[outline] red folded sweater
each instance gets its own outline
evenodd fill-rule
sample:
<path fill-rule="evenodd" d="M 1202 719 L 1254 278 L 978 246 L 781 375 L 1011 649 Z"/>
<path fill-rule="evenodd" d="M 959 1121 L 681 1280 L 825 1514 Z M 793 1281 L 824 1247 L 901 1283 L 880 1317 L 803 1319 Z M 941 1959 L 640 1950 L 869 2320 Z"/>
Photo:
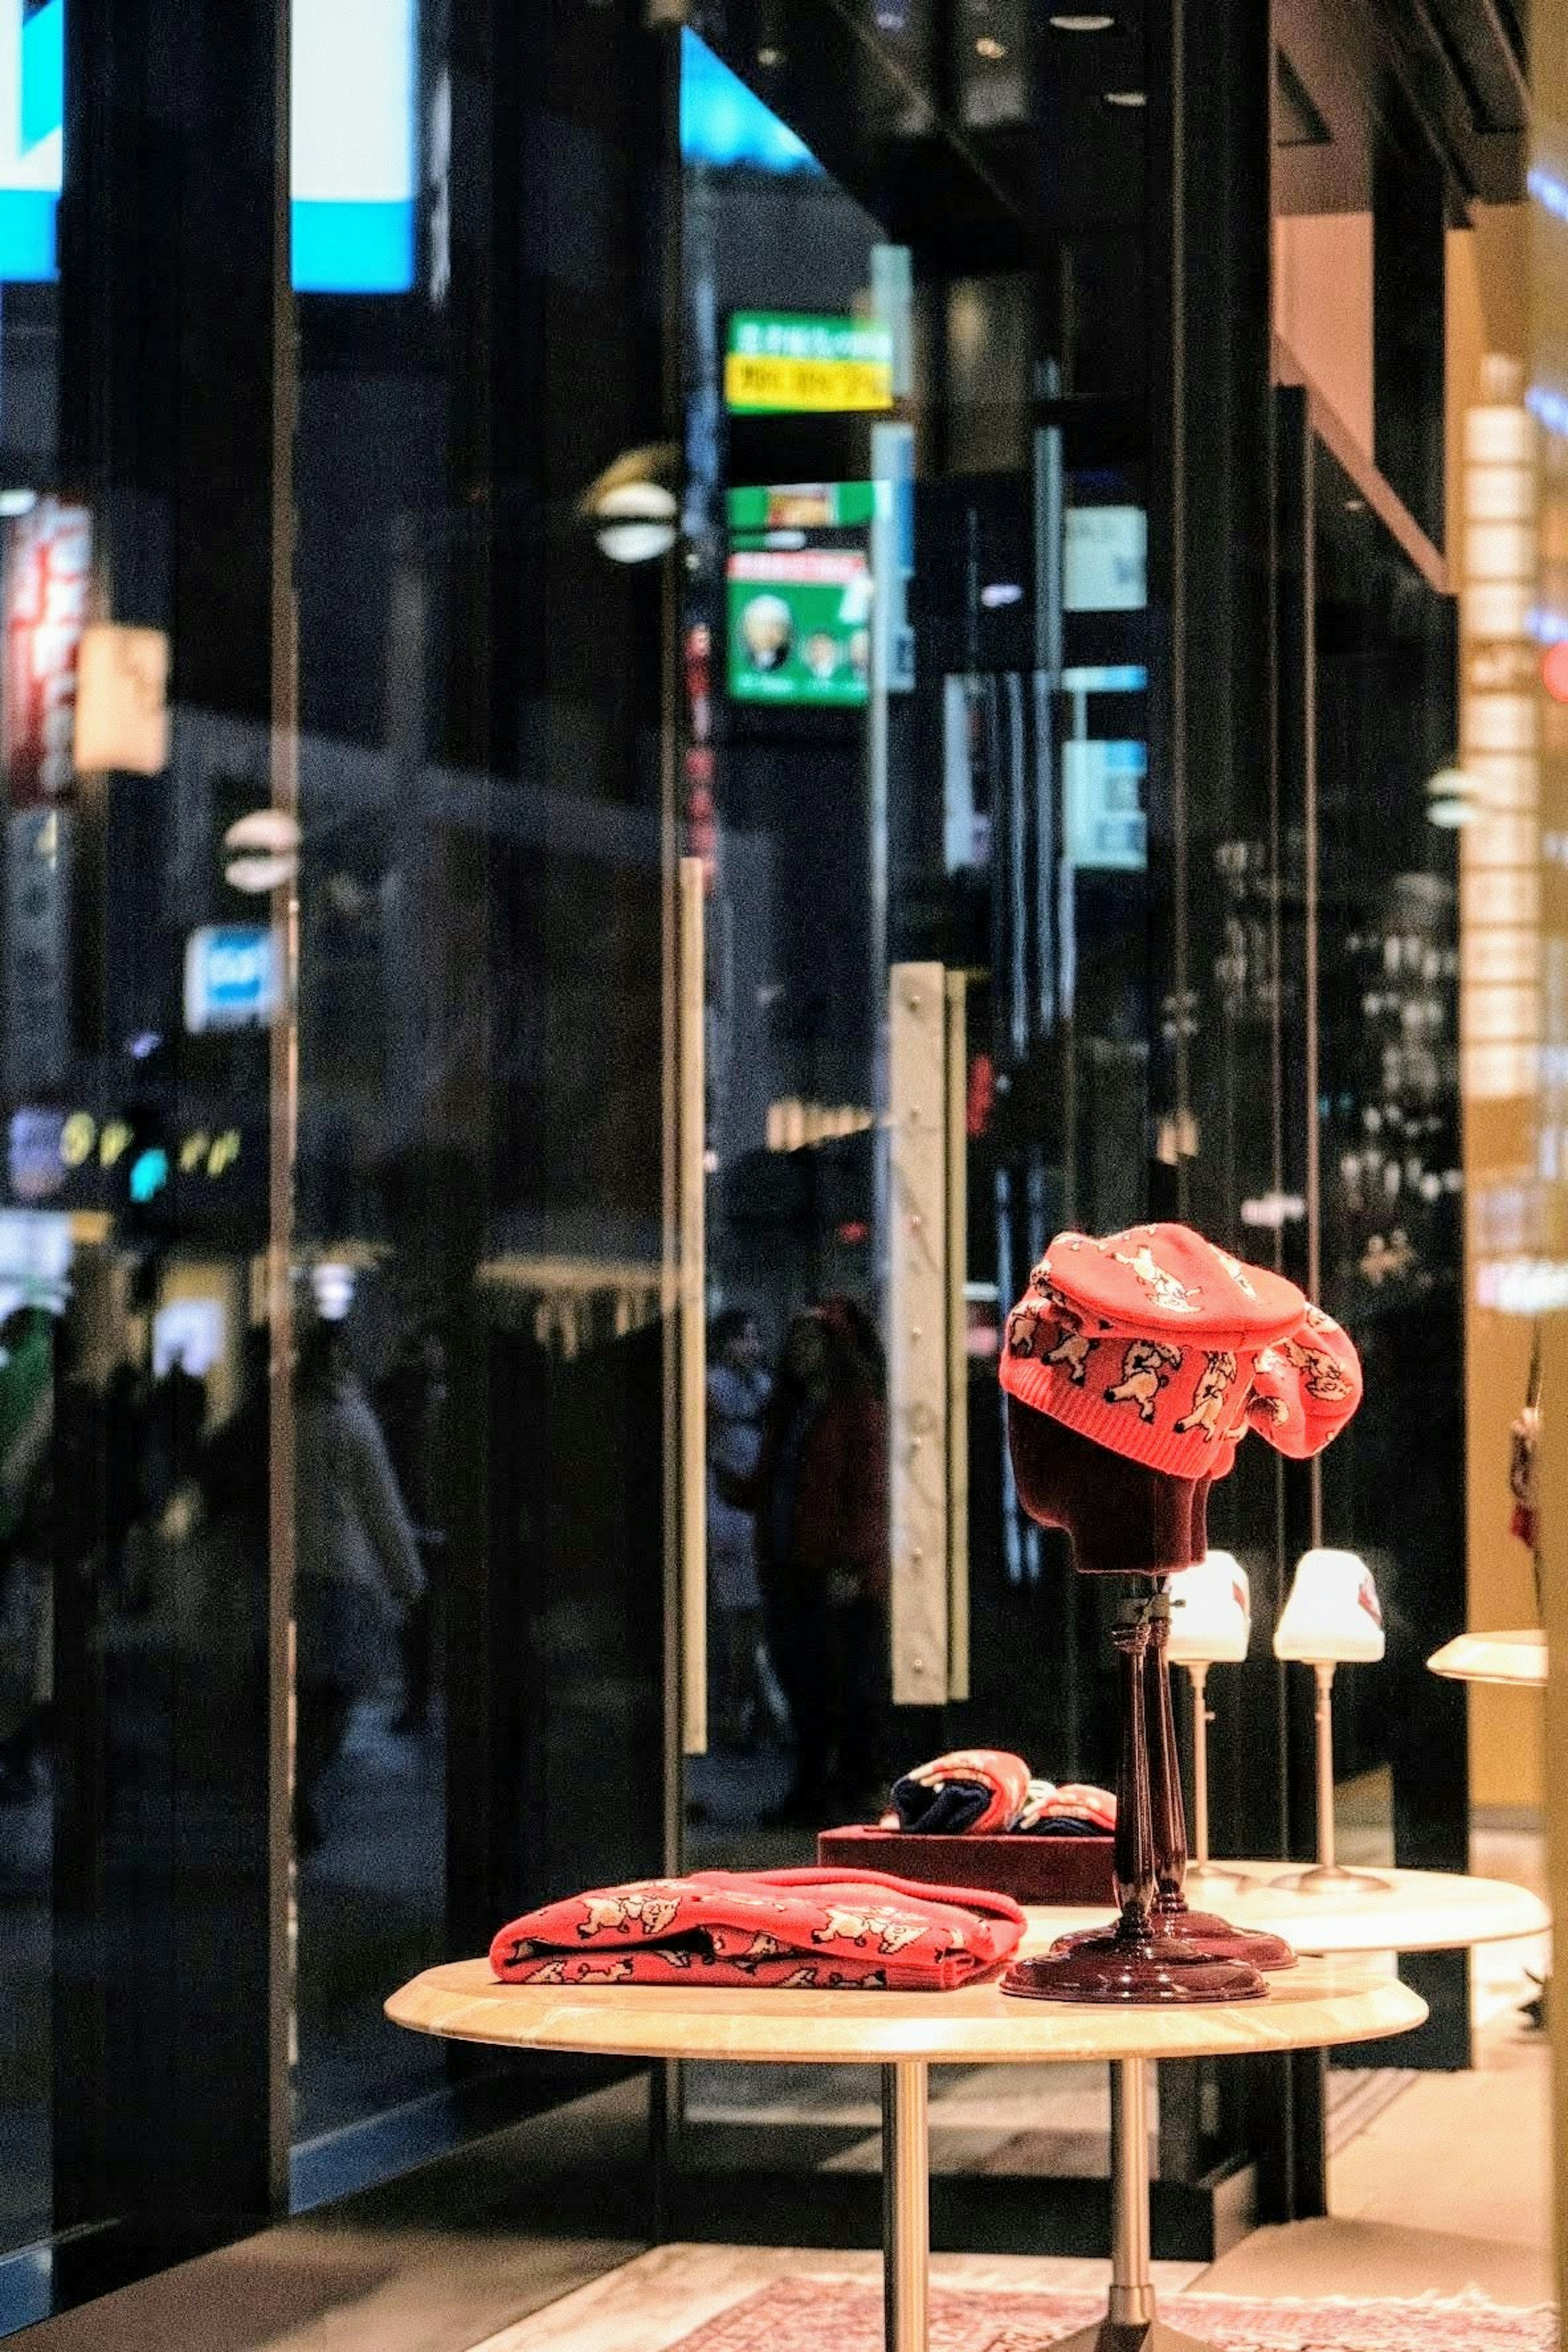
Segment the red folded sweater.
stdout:
<path fill-rule="evenodd" d="M 569 1984 L 619 1982 L 834 1989 L 948 1990 L 997 1974 L 1022 1938 L 1026 1915 L 1005 1895 L 914 1884 L 879 1872 L 806 1867 L 766 1873 L 700 1872 L 684 1878 L 651 1880 L 582 1894 L 528 1913 L 501 1929 L 490 1948 L 491 1969 L 500 1981 Z"/>

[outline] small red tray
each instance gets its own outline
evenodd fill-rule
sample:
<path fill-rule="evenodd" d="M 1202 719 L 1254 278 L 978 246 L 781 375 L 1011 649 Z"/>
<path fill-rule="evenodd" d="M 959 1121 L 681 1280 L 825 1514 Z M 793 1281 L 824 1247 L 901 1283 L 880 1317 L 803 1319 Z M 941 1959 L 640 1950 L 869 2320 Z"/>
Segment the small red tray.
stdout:
<path fill-rule="evenodd" d="M 1007 1895 L 1025 1905 L 1113 1906 L 1113 1836 L 1065 1837 L 1043 1835 L 920 1835 L 867 1826 L 853 1826 L 818 1832 L 817 1858 L 820 1864 L 878 1869 L 911 1880 L 984 1889 Z"/>

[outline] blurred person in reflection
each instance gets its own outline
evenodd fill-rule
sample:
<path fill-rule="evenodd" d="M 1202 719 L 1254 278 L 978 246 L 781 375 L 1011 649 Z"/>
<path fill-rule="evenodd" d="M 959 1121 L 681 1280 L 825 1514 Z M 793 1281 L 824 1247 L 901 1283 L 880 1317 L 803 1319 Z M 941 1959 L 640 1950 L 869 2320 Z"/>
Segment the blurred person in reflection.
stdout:
<path fill-rule="evenodd" d="M 757 1567 L 755 1522 L 751 1512 L 727 1498 L 758 1466 L 771 1383 L 761 1364 L 761 1343 L 756 1318 L 749 1310 L 732 1307 L 717 1317 L 710 1333 L 707 1384 L 708 1497 L 708 1563 L 710 1628 L 714 1635 L 717 1738 L 721 1745 L 745 1751 L 755 1746 L 763 1707 L 757 1654 L 763 1637 L 763 1603 Z"/>
<path fill-rule="evenodd" d="M 8 1317 L 0 1331 L 0 1802 L 24 1801 L 37 1787 L 36 1760 L 47 1709 L 51 1548 L 44 1504 L 49 1485 L 49 1451 L 53 1435 L 54 1366 L 50 1317 L 40 1307 L 26 1307 Z"/>
<path fill-rule="evenodd" d="M 880 1729 L 889 1579 L 885 1408 L 881 1391 L 880 1351 L 868 1318 L 849 1301 L 834 1297 L 794 1318 L 784 1342 L 756 1470 L 732 1492 L 754 1508 L 769 1652 L 791 1709 L 795 1746 L 794 1783 L 782 1803 L 763 1816 L 763 1826 L 802 1828 L 875 1815 L 885 1793 L 880 1781 Z"/>
<path fill-rule="evenodd" d="M 342 1748 L 356 1700 L 382 1686 L 391 1632 L 426 1589 L 416 1538 L 373 1407 L 343 1356 L 341 1328 L 321 1319 L 310 1327 L 299 1352 L 295 1388 L 297 1703 L 296 1842 L 301 1856 L 317 1850 L 326 1834 L 321 1807 L 322 1784 Z"/>
<path fill-rule="evenodd" d="M 409 1328 L 376 1391 L 376 1404 L 395 1479 L 412 1518 L 426 1590 L 405 1612 L 397 1639 L 403 1675 L 403 1704 L 391 1727 L 398 1734 L 414 1736 L 427 1730 L 437 1642 L 435 1615 L 439 1603 L 439 1580 L 447 1538 L 447 1374 L 446 1344 L 438 1326 L 427 1321 Z"/>

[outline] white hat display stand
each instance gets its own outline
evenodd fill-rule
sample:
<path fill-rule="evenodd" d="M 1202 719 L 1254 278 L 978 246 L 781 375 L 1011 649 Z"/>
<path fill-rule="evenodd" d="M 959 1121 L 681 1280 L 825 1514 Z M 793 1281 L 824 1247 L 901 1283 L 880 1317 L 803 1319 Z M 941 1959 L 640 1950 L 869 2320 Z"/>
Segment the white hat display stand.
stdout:
<path fill-rule="evenodd" d="M 1303 1895 L 1347 1895 L 1388 1893 L 1390 1882 L 1375 1874 L 1346 1869 L 1335 1860 L 1332 1687 L 1336 1665 L 1347 1663 L 1378 1663 L 1384 1656 L 1385 1640 L 1382 1613 L 1370 1570 L 1357 1554 L 1331 1548 L 1315 1548 L 1303 1555 L 1274 1636 L 1274 1653 L 1282 1661 L 1310 1664 L 1316 1679 L 1317 1865 L 1278 1883 Z"/>
<path fill-rule="evenodd" d="M 1245 1884 L 1243 1874 L 1215 1864 L 1210 1860 L 1207 1731 L 1215 1718 L 1206 1703 L 1206 1680 L 1211 1664 L 1243 1661 L 1250 1639 L 1250 1588 L 1247 1571 L 1230 1552 L 1212 1551 L 1201 1562 L 1170 1578 L 1172 1615 L 1167 1654 L 1172 1664 L 1186 1667 L 1193 1692 L 1193 1757 L 1194 1777 L 1193 1853 L 1184 1882 L 1189 1889 Z"/>

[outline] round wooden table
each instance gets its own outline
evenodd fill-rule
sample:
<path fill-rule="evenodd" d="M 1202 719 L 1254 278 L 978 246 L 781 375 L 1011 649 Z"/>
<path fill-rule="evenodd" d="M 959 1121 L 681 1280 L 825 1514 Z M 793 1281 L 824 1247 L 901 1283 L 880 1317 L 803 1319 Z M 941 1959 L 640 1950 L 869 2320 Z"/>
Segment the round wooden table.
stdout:
<path fill-rule="evenodd" d="M 1345 1890 L 1304 1893 L 1280 1882 L 1298 1873 L 1300 1866 L 1279 1861 L 1220 1862 L 1214 1868 L 1235 1875 L 1232 1879 L 1207 1878 L 1197 1886 L 1189 1873 L 1189 1899 L 1194 1907 L 1215 1912 L 1238 1927 L 1280 1935 L 1299 1952 L 1323 1955 L 1384 1951 L 1418 1952 L 1463 1948 L 1542 1933 L 1552 1925 L 1547 1906 L 1531 1891 L 1510 1882 L 1459 1874 L 1382 1867 Z M 1031 1907 L 1026 1951 L 1044 1950 L 1059 1936 L 1106 1924 L 1114 1915 L 1108 1906 Z"/>
<path fill-rule="evenodd" d="M 385 2003 L 393 2022 L 444 2038 L 515 2047 L 650 2059 L 878 2064 L 882 2075 L 885 2335 L 888 2352 L 927 2352 L 929 2290 L 928 2069 L 931 2064 L 1109 2061 L 1111 2078 L 1112 2278 L 1106 2321 L 1064 2345 L 1061 2351 L 1187 2352 L 1194 2343 L 1158 2321 L 1151 2268 L 1146 2063 L 1312 2048 L 1394 2036 L 1424 2021 L 1426 2005 L 1407 1986 L 1342 1959 L 1312 1959 L 1270 1979 L 1266 2000 L 1173 2010 L 1082 2006 L 1006 1998 L 994 1982 L 942 1994 L 604 1985 L 583 1988 L 498 1985 L 482 1959 L 426 1970 Z"/>

